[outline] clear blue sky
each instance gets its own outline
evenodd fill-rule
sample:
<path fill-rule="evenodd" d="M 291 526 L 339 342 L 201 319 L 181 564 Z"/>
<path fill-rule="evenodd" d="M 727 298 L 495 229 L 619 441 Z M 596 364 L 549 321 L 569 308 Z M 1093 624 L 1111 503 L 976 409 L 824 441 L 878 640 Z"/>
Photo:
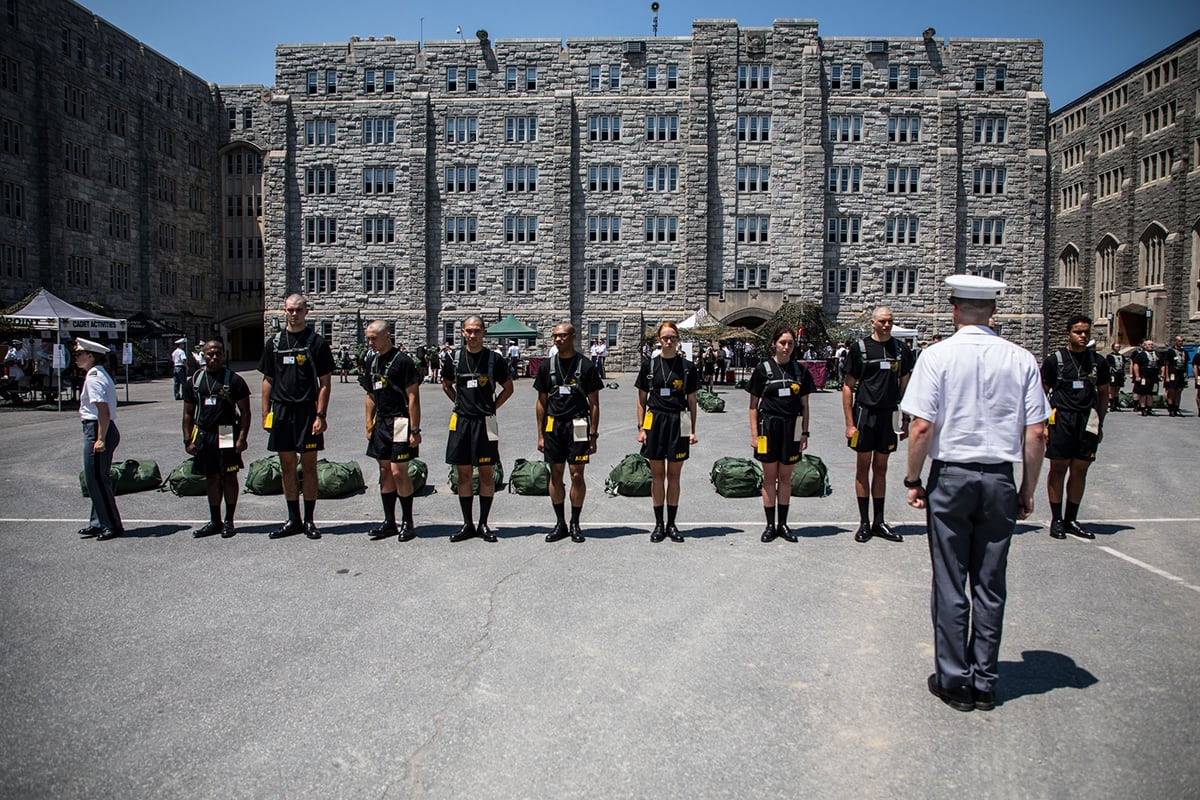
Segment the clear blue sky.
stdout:
<path fill-rule="evenodd" d="M 178 0 L 91 0 L 81 4 L 203 78 L 221 84 L 248 83 L 273 84 L 276 44 L 348 41 L 350 36 L 393 36 L 401 40 L 418 40 L 423 26 L 425 39 L 453 39 L 458 25 L 468 39 L 479 27 L 488 30 L 492 39 L 649 36 L 651 28 L 650 0 L 616 0 L 588 3 L 540 0 L 512 3 L 476 0 L 415 4 L 357 0 L 211 0 L 185 3 Z M 915 3 L 898 0 L 804 4 L 774 0 L 739 0 L 732 2 L 660 0 L 659 36 L 689 35 L 693 18 L 733 18 L 745 26 L 766 26 L 777 18 L 816 18 L 824 36 L 917 36 L 930 25 L 943 37 L 1041 38 L 1045 46 L 1044 84 L 1054 110 L 1200 27 L 1200 3 L 1195 0 L 935 0 Z"/>

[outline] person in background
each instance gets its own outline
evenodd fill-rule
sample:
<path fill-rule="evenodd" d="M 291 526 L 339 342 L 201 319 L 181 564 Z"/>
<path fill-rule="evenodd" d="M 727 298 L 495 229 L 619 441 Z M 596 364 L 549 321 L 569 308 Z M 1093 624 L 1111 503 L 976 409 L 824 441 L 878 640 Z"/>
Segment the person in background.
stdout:
<path fill-rule="evenodd" d="M 1119 394 L 1123 389 L 1125 378 L 1125 372 L 1126 358 L 1121 354 L 1119 342 L 1114 341 L 1110 352 L 1105 358 L 1108 366 L 1110 378 L 1109 397 L 1109 411 L 1114 412 L 1119 410 Z"/>
<path fill-rule="evenodd" d="M 507 350 L 507 355 L 509 367 L 509 373 L 511 377 L 515 378 L 518 374 L 521 357 L 521 349 L 516 340 L 509 340 L 511 341 Z"/>
<path fill-rule="evenodd" d="M 1164 393 L 1169 416 L 1176 417 L 1184 416 L 1180 410 L 1180 403 L 1182 391 L 1186 386 L 1187 360 L 1183 337 L 1177 335 L 1174 339 L 1173 346 L 1164 353 L 1162 360 L 1162 372 Z"/>
<path fill-rule="evenodd" d="M 339 383 L 348 383 L 350 369 L 352 365 L 352 360 L 346 348 L 342 348 L 339 354 L 337 361 L 339 372 Z"/>
<path fill-rule="evenodd" d="M 173 381 L 174 399 L 178 401 L 183 399 L 183 390 L 186 383 L 189 370 L 189 357 L 186 338 L 179 338 L 173 343 L 177 346 L 170 355 L 173 371 Z"/>
<path fill-rule="evenodd" d="M 117 408 L 117 392 L 115 384 L 105 368 L 110 349 L 103 344 L 85 339 L 77 339 L 75 346 L 75 364 L 85 375 L 80 400 L 79 412 L 83 427 L 83 470 L 91 504 L 88 526 L 78 531 L 81 537 L 94 537 L 98 540 L 107 540 L 123 535 L 124 529 L 112 487 L 110 474 L 114 453 L 120 443 L 120 434 L 116 424 Z"/>
<path fill-rule="evenodd" d="M 1141 416 L 1154 416 L 1153 406 L 1153 400 L 1157 392 L 1157 386 L 1161 370 L 1152 339 L 1145 339 L 1141 348 L 1134 353 L 1131 360 L 1132 366 L 1133 392 L 1136 397 Z"/>

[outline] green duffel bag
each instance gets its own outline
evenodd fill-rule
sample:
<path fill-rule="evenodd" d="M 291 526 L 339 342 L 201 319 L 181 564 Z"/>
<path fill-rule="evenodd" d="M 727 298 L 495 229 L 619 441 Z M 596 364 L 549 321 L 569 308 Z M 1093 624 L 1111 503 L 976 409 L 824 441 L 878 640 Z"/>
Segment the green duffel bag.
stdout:
<path fill-rule="evenodd" d="M 605 492 L 612 496 L 622 495 L 628 497 L 647 497 L 651 495 L 652 474 L 648 460 L 639 453 L 632 453 L 625 456 L 617 465 L 613 467 L 605 481 Z"/>
<path fill-rule="evenodd" d="M 364 477 L 360 466 L 357 461 L 343 462 L 332 462 L 321 458 L 317 463 L 318 499 L 328 499 L 341 497 L 361 491 L 365 489 Z M 303 470 L 298 468 L 298 479 L 302 480 Z"/>
<path fill-rule="evenodd" d="M 828 479 L 828 469 L 822 460 L 814 455 L 802 454 L 800 461 L 795 464 L 791 478 L 791 493 L 793 497 L 825 497 L 833 492 Z"/>
<path fill-rule="evenodd" d="M 754 460 L 734 457 L 724 457 L 715 461 L 711 470 L 710 479 L 719 495 L 728 498 L 739 498 L 757 496 L 762 491 L 763 475 L 760 465 Z"/>
<path fill-rule="evenodd" d="M 272 455 L 251 462 L 246 471 L 244 492 L 259 495 L 277 495 L 282 494 L 282 472 L 278 455 Z"/>
<path fill-rule="evenodd" d="M 514 466 L 508 482 L 508 491 L 522 495 L 545 496 L 549 494 L 550 467 L 546 462 L 542 461 L 519 458 L 514 461 Z"/>
<path fill-rule="evenodd" d="M 427 464 L 419 459 L 415 458 L 408 461 L 408 472 L 412 483 L 414 495 L 419 492 L 427 485 L 428 471 Z"/>
<path fill-rule="evenodd" d="M 450 465 L 448 472 L 448 483 L 452 494 L 457 494 L 458 489 L 457 470 L 456 466 Z M 504 480 L 504 471 L 501 463 L 498 461 L 494 466 L 494 483 L 496 488 L 502 487 Z M 472 486 L 474 495 L 479 495 L 479 472 L 477 467 L 472 468 Z"/>
<path fill-rule="evenodd" d="M 162 486 L 163 480 L 157 464 L 154 460 L 145 460 L 129 459 L 111 464 L 110 477 L 114 495 L 120 495 L 156 489 Z M 90 497 L 86 484 L 85 473 L 81 470 L 79 474 L 80 491 L 84 497 Z"/>
<path fill-rule="evenodd" d="M 194 458 L 189 457 L 170 472 L 161 488 L 162 492 L 169 490 L 177 496 L 202 496 L 207 494 L 207 476 L 192 473 Z"/>
<path fill-rule="evenodd" d="M 697 399 L 697 404 L 702 410 L 712 413 L 723 413 L 725 409 L 725 401 L 714 393 L 704 388 L 699 388 L 696 393 Z"/>

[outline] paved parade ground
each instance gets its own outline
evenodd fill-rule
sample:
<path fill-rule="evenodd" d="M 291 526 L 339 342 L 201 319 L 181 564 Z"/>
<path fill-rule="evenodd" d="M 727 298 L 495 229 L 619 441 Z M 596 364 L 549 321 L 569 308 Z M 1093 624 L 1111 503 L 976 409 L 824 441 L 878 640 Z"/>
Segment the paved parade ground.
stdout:
<path fill-rule="evenodd" d="M 369 542 L 365 533 L 380 516 L 375 465 L 364 455 L 363 392 L 334 378 L 325 458 L 360 461 L 367 479 L 367 493 L 317 503 L 322 540 L 266 538 L 286 516 L 282 498 L 241 495 L 237 537 L 194 540 L 189 532 L 208 517 L 205 500 L 149 491 L 117 498 L 129 535 L 105 543 L 76 537 L 89 508 L 77 489 L 82 438 L 77 413 L 3 409 L 0 421 L 0 795 L 6 798 L 289 798 L 1200 797 L 1200 732 L 1194 679 L 1200 659 L 1200 422 L 1189 386 L 1182 419 L 1111 414 L 1079 517 L 1098 534 L 1094 541 L 1049 539 L 1044 485 L 1032 518 L 1019 524 L 1009 560 L 1009 595 L 995 711 L 959 713 L 931 696 L 924 683 L 933 666 L 929 597 L 930 567 L 922 513 L 903 505 L 904 444 L 893 458 L 886 511 L 905 541 L 854 542 L 853 453 L 846 448 L 838 393 L 813 395 L 811 450 L 830 466 L 832 496 L 793 500 L 790 522 L 802 541 L 760 544 L 761 501 L 718 497 L 707 478 L 714 459 L 750 455 L 745 392 L 723 386 L 726 414 L 701 414 L 678 517 L 687 542 L 652 544 L 650 500 L 606 497 L 603 479 L 624 454 L 636 451 L 633 375 L 622 375 L 619 389 L 602 391 L 599 450 L 589 468 L 583 544 L 543 542 L 554 518 L 548 499 L 498 493 L 491 520 L 501 541 L 449 543 L 461 520 L 443 460 L 449 402 L 436 385 L 423 387 L 423 460 L 429 463 L 431 490 L 416 499 L 417 540 Z M 183 459 L 179 404 L 166 380 L 132 385 L 117 418 L 123 437 L 115 458 L 154 458 L 166 473 Z M 501 413 L 501 461 L 536 457 L 532 382 L 524 378 Z M 265 455 L 256 372 L 247 372 L 255 418 L 246 462 Z"/>

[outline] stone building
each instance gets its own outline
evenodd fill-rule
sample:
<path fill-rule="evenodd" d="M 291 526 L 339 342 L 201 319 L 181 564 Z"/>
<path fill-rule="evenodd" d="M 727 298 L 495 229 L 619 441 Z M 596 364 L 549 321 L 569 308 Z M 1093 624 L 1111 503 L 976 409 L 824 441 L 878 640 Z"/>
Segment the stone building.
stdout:
<path fill-rule="evenodd" d="M 1113 341 L 1135 346 L 1148 337 L 1161 343 L 1181 333 L 1190 344 L 1200 338 L 1200 35 L 1198 30 L 1059 109 L 1051 117 L 1050 148 L 1052 159 L 1052 248 L 1048 279 L 1047 321 L 1052 342 L 1060 338 L 1067 318 L 1076 312 L 1091 315 L 1102 347 Z"/>

